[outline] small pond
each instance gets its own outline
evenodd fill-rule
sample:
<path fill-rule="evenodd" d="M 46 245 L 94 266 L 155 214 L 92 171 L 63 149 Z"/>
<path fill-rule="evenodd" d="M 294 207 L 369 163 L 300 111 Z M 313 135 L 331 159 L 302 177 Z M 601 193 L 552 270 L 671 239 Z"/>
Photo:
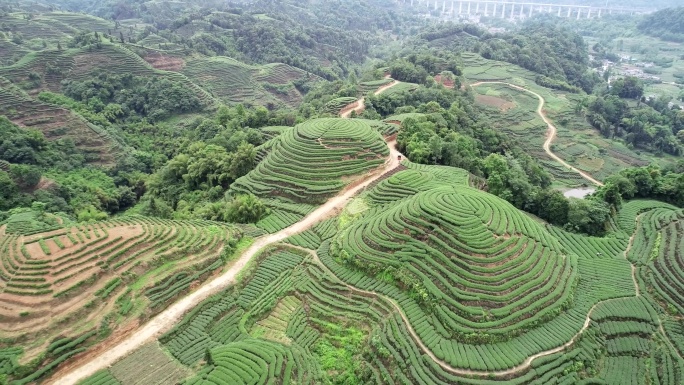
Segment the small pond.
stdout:
<path fill-rule="evenodd" d="M 582 188 L 577 188 L 569 190 L 568 190 L 563 193 L 565 197 L 570 198 L 579 198 L 581 199 L 588 195 L 589 195 L 595 192 L 597 190 L 594 188 L 588 187 L 584 187 Z"/>

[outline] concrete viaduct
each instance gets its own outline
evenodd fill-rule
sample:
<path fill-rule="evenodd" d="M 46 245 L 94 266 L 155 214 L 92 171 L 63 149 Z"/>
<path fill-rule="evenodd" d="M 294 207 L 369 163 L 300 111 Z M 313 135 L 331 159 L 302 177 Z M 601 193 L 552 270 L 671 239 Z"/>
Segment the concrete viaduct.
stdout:
<path fill-rule="evenodd" d="M 438 12 L 443 16 L 463 16 L 476 15 L 492 17 L 510 18 L 510 19 L 531 17 L 536 14 L 543 13 L 555 14 L 560 17 L 573 18 L 589 18 L 600 17 L 610 14 L 644 14 L 656 11 L 652 9 L 617 7 L 611 6 L 600 7 L 590 6 L 536 3 L 530 2 L 498 1 L 485 0 L 398 0 L 398 2 L 427 10 L 432 13 Z"/>

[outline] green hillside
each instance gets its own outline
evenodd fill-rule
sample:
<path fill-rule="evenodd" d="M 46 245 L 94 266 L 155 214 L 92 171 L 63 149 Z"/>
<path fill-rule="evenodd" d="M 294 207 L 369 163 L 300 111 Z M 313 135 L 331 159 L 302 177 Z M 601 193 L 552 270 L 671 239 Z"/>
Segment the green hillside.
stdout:
<path fill-rule="evenodd" d="M 53 1 L 13 0 L 0 6 L 0 385 L 57 384 L 114 385 L 230 385 L 234 384 L 315 385 L 679 385 L 684 383 L 684 95 L 680 79 L 684 49 L 676 40 L 677 13 L 645 15 L 606 14 L 599 18 L 557 18 L 553 12 L 512 20 L 481 15 L 464 19 L 410 3 L 379 0 L 151 0 Z"/>
<path fill-rule="evenodd" d="M 292 83 L 296 81 L 315 82 L 321 79 L 308 74 L 304 71 L 284 64 L 272 64 L 264 66 L 250 66 L 227 57 L 217 57 L 215 58 L 194 60 L 187 62 L 182 72 L 199 85 L 226 103 L 248 103 L 273 107 L 280 105 L 295 106 L 302 102 L 302 94 Z"/>
<path fill-rule="evenodd" d="M 684 8 L 680 7 L 675 8 L 670 8 L 658 11 L 641 21 L 638 27 L 642 32 L 653 36 L 660 37 L 664 40 L 669 41 L 684 42 L 684 33 L 681 32 L 684 30 Z"/>
<path fill-rule="evenodd" d="M 440 188 L 419 193 L 403 202 L 345 230 L 333 244 L 331 254 L 373 276 L 382 276 L 414 295 L 423 295 L 419 302 L 439 310 L 437 314 L 442 325 L 434 326 L 445 330 L 452 336 L 465 340 L 470 333 L 487 333 L 495 339 L 499 336 L 507 337 L 529 325 L 558 312 L 567 302 L 575 281 L 571 273 L 573 260 L 562 255 L 560 245 L 539 225 L 504 202 L 484 196 L 476 191 L 462 188 Z M 421 240 L 421 234 L 427 234 L 427 239 Z M 540 304 L 543 310 L 535 309 Z"/>
<path fill-rule="evenodd" d="M 385 161 L 388 154 L 387 148 L 379 133 L 366 123 L 358 120 L 330 119 L 315 119 L 299 125 L 281 134 L 272 144 L 265 158 L 254 170 L 233 184 L 232 190 L 239 193 L 247 192 L 264 197 L 276 197 L 295 202 L 322 203 L 356 178 L 382 165 Z"/>
<path fill-rule="evenodd" d="M 666 335 L 657 330 L 666 318 L 659 301 L 653 301 L 647 280 L 632 280 L 630 262 L 622 255 L 631 246 L 635 256 L 652 247 L 641 239 L 641 229 L 631 242 L 626 229 L 616 229 L 610 238 L 571 237 L 545 227 L 495 197 L 467 187 L 467 173 L 453 168 L 408 164 L 355 199 L 339 217 L 327 220 L 288 241 L 261 252 L 258 265 L 231 290 L 207 300 L 158 342 L 184 366 L 194 368 L 208 353 L 211 358 L 187 383 L 218 384 L 244 381 L 255 376 L 265 379 L 283 379 L 285 383 L 317 383 L 337 379 L 387 384 L 403 381 L 408 383 L 453 384 L 642 383 L 643 378 L 667 384 L 678 383 L 684 364 L 677 351 L 678 321 L 665 321 Z M 682 218 L 680 211 L 648 200 L 627 203 L 619 215 L 625 226 L 639 215 L 638 227 L 649 222 L 675 230 Z M 111 383 L 126 383 L 118 373 L 130 362 L 123 362 L 83 383 L 96 383 L 96 378 L 110 378 Z M 662 235 L 662 250 L 669 250 L 680 241 Z M 357 202 L 368 202 L 365 210 L 359 211 Z M 524 359 L 535 354 L 541 355 L 529 363 Z M 515 306 L 519 313 L 504 309 Z"/>

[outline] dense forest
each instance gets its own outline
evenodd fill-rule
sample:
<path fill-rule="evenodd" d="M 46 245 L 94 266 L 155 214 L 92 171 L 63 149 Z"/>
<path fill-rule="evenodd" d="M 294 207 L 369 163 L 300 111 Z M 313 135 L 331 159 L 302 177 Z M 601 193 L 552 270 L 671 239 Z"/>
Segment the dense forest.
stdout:
<path fill-rule="evenodd" d="M 630 145 L 647 149 L 659 153 L 678 155 L 684 154 L 684 112 L 678 108 L 671 108 L 668 101 L 663 99 L 654 99 L 646 101 L 643 97 L 643 85 L 639 79 L 628 77 L 614 82 L 610 88 L 606 88 L 582 100 L 577 107 L 579 113 L 584 114 L 590 123 L 599 130 L 605 137 L 621 137 Z M 630 108 L 627 103 L 629 99 L 639 100 L 638 107 Z"/>
<path fill-rule="evenodd" d="M 665 9 L 649 15 L 642 21 L 638 25 L 639 30 L 650 35 L 661 38 L 664 40 L 678 42 L 684 42 L 684 7 Z"/>
<path fill-rule="evenodd" d="M 466 50 L 478 53 L 488 59 L 504 61 L 515 64 L 539 74 L 537 82 L 545 86 L 575 92 L 583 91 L 590 93 L 600 81 L 597 75 L 589 70 L 586 44 L 580 35 L 566 27 L 558 26 L 555 19 L 541 17 L 529 22 L 513 32 L 491 33 L 484 28 L 469 24 L 463 25 L 447 24 L 435 26 L 418 35 L 411 46 L 405 51 L 414 50 L 421 47 L 444 48 L 451 50 Z"/>

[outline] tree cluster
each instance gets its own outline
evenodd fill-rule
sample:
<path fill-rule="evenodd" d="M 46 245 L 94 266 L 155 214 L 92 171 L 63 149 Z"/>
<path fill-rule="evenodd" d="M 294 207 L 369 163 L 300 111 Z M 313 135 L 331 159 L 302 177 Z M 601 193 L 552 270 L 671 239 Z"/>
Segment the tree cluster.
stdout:
<path fill-rule="evenodd" d="M 257 147 L 265 141 L 260 131 L 250 127 L 259 127 L 271 124 L 283 124 L 283 122 L 274 120 L 276 115 L 263 108 L 249 110 L 239 105 L 231 108 L 221 107 L 213 119 L 204 119 L 197 123 L 190 134 L 192 141 L 149 177 L 145 182 L 146 194 L 140 207 L 141 213 L 168 218 L 172 217 L 180 219 L 200 218 L 216 220 L 230 220 L 231 216 L 227 215 L 224 196 L 232 183 L 255 167 L 257 163 Z"/>
<path fill-rule="evenodd" d="M 684 7 L 678 7 L 676 8 L 669 8 L 660 10 L 645 17 L 638 25 L 638 29 L 642 32 L 665 40 L 679 42 L 684 42 Z"/>
<path fill-rule="evenodd" d="M 605 137 L 623 138 L 628 145 L 645 149 L 659 153 L 678 155 L 684 154 L 684 120 L 684 112 L 678 108 L 670 108 L 668 99 L 658 99 L 646 100 L 642 97 L 643 93 L 643 85 L 636 78 L 627 78 L 614 81 L 610 88 L 583 99 L 577 106 L 577 111 L 585 115 L 589 123 L 600 131 Z M 639 98 L 638 107 L 631 108 L 623 98 Z"/>
<path fill-rule="evenodd" d="M 605 185 L 597 190 L 595 196 L 601 199 L 610 205 L 616 210 L 620 208 L 624 200 L 639 199 L 657 199 L 663 201 L 668 202 L 680 207 L 684 207 L 684 167 L 679 170 L 673 169 L 661 170 L 659 167 L 649 166 L 648 167 L 630 168 L 623 170 L 616 174 L 611 176 L 605 180 Z"/>
<path fill-rule="evenodd" d="M 192 90 L 183 85 L 164 78 L 135 76 L 131 74 L 120 75 L 103 73 L 95 77 L 83 81 L 67 80 L 63 82 L 62 91 L 66 96 L 84 104 L 92 113 L 99 114 L 105 119 L 111 122 L 135 116 L 144 117 L 151 121 L 156 121 L 174 114 L 197 111 L 201 106 L 201 102 Z"/>
<path fill-rule="evenodd" d="M 590 93 L 600 81 L 598 75 L 588 70 L 589 61 L 586 44 L 581 36 L 571 30 L 558 26 L 553 22 L 541 20 L 527 24 L 518 31 L 504 34 L 490 35 L 485 34 L 481 38 L 481 42 L 475 47 L 475 51 L 480 53 L 485 58 L 513 63 L 558 82 L 564 82 Z M 552 81 L 540 78 L 548 83 Z M 563 83 L 551 83 L 555 85 Z"/>
<path fill-rule="evenodd" d="M 455 76 L 456 82 L 454 88 L 460 88 L 460 82 L 457 77 L 461 75 L 461 71 L 459 67 L 459 56 L 446 53 L 428 52 L 412 53 L 405 58 L 392 61 L 389 65 L 389 72 L 394 79 L 405 82 L 420 84 L 430 84 L 432 78 L 437 75 L 443 72 L 448 72 Z"/>

